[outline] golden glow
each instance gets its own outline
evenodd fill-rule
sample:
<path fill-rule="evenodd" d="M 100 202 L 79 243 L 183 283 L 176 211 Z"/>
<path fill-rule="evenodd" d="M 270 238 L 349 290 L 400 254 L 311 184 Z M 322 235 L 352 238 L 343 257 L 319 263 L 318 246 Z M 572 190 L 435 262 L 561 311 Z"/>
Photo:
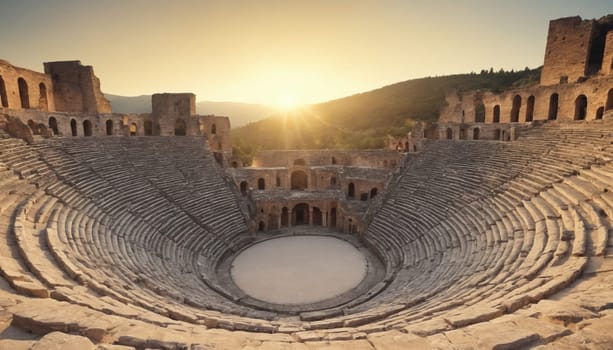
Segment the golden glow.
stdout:
<path fill-rule="evenodd" d="M 298 101 L 294 94 L 293 94 L 289 92 L 284 92 L 279 95 L 279 96 L 277 100 L 277 106 L 282 109 L 285 110 L 290 110 L 296 108 L 298 105 Z"/>
<path fill-rule="evenodd" d="M 127 96 L 165 92 L 194 92 L 199 101 L 228 101 L 283 105 L 312 104 L 366 91 L 412 78 L 476 71 L 491 68 L 520 69 L 542 65 L 547 23 L 551 18 L 580 15 L 584 18 L 597 18 L 611 12 L 611 0 L 589 1 L 555 0 L 502 2 L 481 0 L 469 1 L 436 0 L 426 1 L 361 1 L 349 0 L 327 1 L 228 0 L 224 1 L 196 0 L 58 1 L 3 1 L 0 13 L 0 40 L 4 46 L 0 58 L 19 66 L 40 71 L 44 61 L 78 59 L 94 68 L 103 92 Z M 15 40 L 15 28 L 19 28 L 19 37 L 28 40 Z M 522 26 L 517 26 L 517 18 L 523 18 Z M 525 16 L 526 7 L 531 15 Z"/>

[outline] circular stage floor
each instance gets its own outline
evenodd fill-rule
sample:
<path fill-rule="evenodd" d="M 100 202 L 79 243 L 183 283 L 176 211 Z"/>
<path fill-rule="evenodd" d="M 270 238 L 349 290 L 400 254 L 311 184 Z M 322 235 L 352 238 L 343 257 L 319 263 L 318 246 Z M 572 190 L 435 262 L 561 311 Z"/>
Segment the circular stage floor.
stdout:
<path fill-rule="evenodd" d="M 358 285 L 366 275 L 367 267 L 366 259 L 362 253 L 351 244 L 341 239 L 330 237 L 313 235 L 311 236 L 289 236 L 270 239 L 256 244 L 246 249 L 236 256 L 231 267 L 231 276 L 235 284 L 246 294 L 252 297 L 269 303 L 280 304 L 303 304 L 312 303 L 332 298 L 350 290 Z"/>

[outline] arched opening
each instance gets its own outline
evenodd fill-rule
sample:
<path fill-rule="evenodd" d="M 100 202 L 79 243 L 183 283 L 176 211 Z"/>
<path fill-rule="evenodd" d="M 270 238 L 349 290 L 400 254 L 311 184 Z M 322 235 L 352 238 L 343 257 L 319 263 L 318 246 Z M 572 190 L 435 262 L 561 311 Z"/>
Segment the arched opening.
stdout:
<path fill-rule="evenodd" d="M 57 121 L 55 117 L 50 117 L 48 121 L 49 130 L 50 128 L 53 132 L 53 135 L 58 135 L 59 133 Z"/>
<path fill-rule="evenodd" d="M 475 122 L 476 122 L 480 123 L 485 122 L 485 114 L 486 114 L 485 110 L 485 106 L 482 101 L 479 101 L 475 106 Z"/>
<path fill-rule="evenodd" d="M 71 128 L 71 132 L 72 136 L 77 136 L 77 123 L 75 119 L 71 119 L 70 124 Z"/>
<path fill-rule="evenodd" d="M 309 223 L 309 208 L 308 204 L 304 203 L 299 203 L 301 204 L 296 205 L 293 210 L 294 220 L 294 224 L 297 225 L 308 225 Z"/>
<path fill-rule="evenodd" d="M 500 121 L 500 107 L 499 105 L 495 105 L 493 109 L 493 123 L 499 123 Z"/>
<path fill-rule="evenodd" d="M 330 227 L 331 227 L 335 228 L 337 224 L 337 215 L 336 208 L 331 208 L 330 213 L 330 219 L 328 225 Z"/>
<path fill-rule="evenodd" d="M 276 219 L 278 218 L 277 216 L 273 214 L 269 214 L 268 217 L 268 230 L 270 231 L 278 229 L 277 224 L 278 220 Z M 273 208 L 273 212 L 276 212 L 275 208 Z"/>
<path fill-rule="evenodd" d="M 575 101 L 575 107 L 574 120 L 584 120 L 586 119 L 587 111 L 587 97 L 584 95 L 579 95 Z"/>
<path fill-rule="evenodd" d="M 313 216 L 312 220 L 313 220 L 312 224 L 321 226 L 323 223 L 323 218 L 322 213 L 320 209 L 316 207 L 313 207 Z"/>
<path fill-rule="evenodd" d="M 389 161 L 385 160 L 383 162 L 383 167 L 386 168 L 388 167 L 388 162 Z"/>
<path fill-rule="evenodd" d="M 131 123 L 129 127 L 129 130 L 130 136 L 136 136 L 138 131 L 136 123 Z"/>
<path fill-rule="evenodd" d="M 5 83 L 1 75 L 0 78 L 0 98 L 1 106 L 5 108 L 6 108 L 10 105 L 8 105 L 8 101 Z"/>
<path fill-rule="evenodd" d="M 480 129 L 478 128 L 474 128 L 473 131 L 473 140 L 479 140 L 480 133 Z"/>
<path fill-rule="evenodd" d="M 88 120 L 84 120 L 83 123 L 83 130 L 84 136 L 92 136 L 92 125 L 90 121 Z"/>
<path fill-rule="evenodd" d="M 336 158 L 335 157 L 331 157 L 331 164 L 335 165 L 336 164 L 337 164 Z"/>
<path fill-rule="evenodd" d="M 281 186 L 281 179 L 278 175 L 276 178 L 276 186 L 279 187 Z"/>
<path fill-rule="evenodd" d="M 371 199 L 375 197 L 377 195 L 378 191 L 376 187 L 374 188 L 372 188 L 370 192 L 370 197 Z"/>
<path fill-rule="evenodd" d="M 558 102 L 559 96 L 556 92 L 550 96 L 549 109 L 548 116 L 548 120 L 555 120 L 557 119 L 558 109 Z"/>
<path fill-rule="evenodd" d="M 337 184 L 337 180 L 335 176 L 331 176 L 330 179 L 330 184 L 331 186 L 335 186 Z"/>
<path fill-rule="evenodd" d="M 287 227 L 289 222 L 289 212 L 287 207 L 283 207 L 282 209 L 281 218 L 281 226 L 283 227 Z"/>
<path fill-rule="evenodd" d="M 306 164 L 305 160 L 303 159 L 297 159 L 292 163 L 296 166 L 305 166 Z"/>
<path fill-rule="evenodd" d="M 247 195 L 248 183 L 246 181 L 242 181 L 240 184 L 240 191 L 243 196 L 245 196 Z"/>
<path fill-rule="evenodd" d="M 595 119 L 598 120 L 603 119 L 604 110 L 604 106 L 603 108 L 602 106 L 597 109 Z"/>
<path fill-rule="evenodd" d="M 527 101 L 526 112 L 525 120 L 526 122 L 530 122 L 533 121 L 534 108 L 535 102 L 535 98 L 533 95 L 529 96 L 529 97 Z"/>
<path fill-rule="evenodd" d="M 461 128 L 460 131 L 460 138 L 461 140 L 465 140 L 467 139 L 466 130 L 465 128 Z"/>
<path fill-rule="evenodd" d="M 291 190 L 297 190 L 302 191 L 308 188 L 308 177 L 307 175 L 304 171 L 298 170 L 291 173 Z"/>
<path fill-rule="evenodd" d="M 513 99 L 511 113 L 510 118 L 511 122 L 519 122 L 519 116 L 521 104 L 521 96 L 519 95 L 515 95 Z"/>
<path fill-rule="evenodd" d="M 265 228 L 265 224 L 264 221 L 260 221 L 258 225 L 258 231 L 260 232 L 264 232 Z"/>
<path fill-rule="evenodd" d="M 18 81 L 18 86 L 21 104 L 21 108 L 30 108 L 29 97 L 28 87 L 26 82 L 23 78 L 19 78 Z"/>
<path fill-rule="evenodd" d="M 238 168 L 238 162 L 234 161 L 232 161 L 231 164 L 232 168 Z"/>
<path fill-rule="evenodd" d="M 360 196 L 360 201 L 367 201 L 368 199 L 368 193 L 361 193 Z"/>
<path fill-rule="evenodd" d="M 145 120 L 144 123 L 144 132 L 145 136 L 152 136 L 153 134 L 153 122 L 150 120 Z"/>
<path fill-rule="evenodd" d="M 613 109 L 613 88 L 608 91 L 607 98 L 605 106 L 605 110 L 608 110 Z M 0 82 L 1 84 L 1 80 Z M 1 89 L 1 85 L 0 87 Z"/>
<path fill-rule="evenodd" d="M 355 187 L 354 183 L 349 183 L 348 185 L 348 189 L 347 196 L 349 199 L 353 199 L 355 196 Z"/>
<path fill-rule="evenodd" d="M 453 139 L 453 132 L 451 128 L 447 128 L 446 133 L 446 138 L 450 140 Z"/>
<path fill-rule="evenodd" d="M 494 139 L 496 140 L 500 140 L 501 138 L 501 131 L 500 129 L 496 129 L 494 133 Z"/>
<path fill-rule="evenodd" d="M 182 119 L 176 119 L 174 129 L 175 136 L 185 136 L 186 134 L 186 125 L 184 120 Z"/>
<path fill-rule="evenodd" d="M 45 84 L 41 82 L 39 85 L 39 109 L 46 111 L 48 109 L 47 94 L 47 90 Z"/>
<path fill-rule="evenodd" d="M 108 136 L 114 135 L 113 134 L 113 121 L 109 119 L 105 122 L 106 134 Z"/>
<path fill-rule="evenodd" d="M 216 129 L 216 124 L 212 124 L 211 129 L 211 134 L 216 134 L 217 128 Z"/>
<path fill-rule="evenodd" d="M 264 178 L 259 178 L 258 181 L 258 190 L 265 190 L 265 182 Z"/>

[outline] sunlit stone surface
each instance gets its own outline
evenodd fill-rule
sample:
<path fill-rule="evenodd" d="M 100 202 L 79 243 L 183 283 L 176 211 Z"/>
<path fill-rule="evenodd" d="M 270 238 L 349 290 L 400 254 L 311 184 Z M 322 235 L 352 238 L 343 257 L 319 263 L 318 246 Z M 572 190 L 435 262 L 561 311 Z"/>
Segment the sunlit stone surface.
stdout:
<path fill-rule="evenodd" d="M 240 253 L 234 261 L 231 270 L 231 276 L 238 287 L 251 296 L 266 302 L 281 304 L 302 304 L 311 303 L 331 298 L 349 290 L 359 284 L 366 274 L 366 259 L 354 246 L 347 242 L 333 237 L 315 236 L 293 236 L 268 240 L 257 244 Z"/>

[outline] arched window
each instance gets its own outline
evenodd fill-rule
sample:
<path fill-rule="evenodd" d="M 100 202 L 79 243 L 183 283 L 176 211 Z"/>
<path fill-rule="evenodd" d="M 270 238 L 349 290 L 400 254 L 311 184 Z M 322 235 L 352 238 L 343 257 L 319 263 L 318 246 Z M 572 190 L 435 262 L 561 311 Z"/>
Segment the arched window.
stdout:
<path fill-rule="evenodd" d="M 584 120 L 586 119 L 587 111 L 587 97 L 584 95 L 579 95 L 575 101 L 575 109 L 574 120 Z"/>
<path fill-rule="evenodd" d="M 485 106 L 482 101 L 478 101 L 475 106 L 475 122 L 476 122 L 480 123 L 485 122 Z"/>
<path fill-rule="evenodd" d="M 335 165 L 336 164 L 337 164 L 336 158 L 335 157 L 331 157 L 331 164 Z"/>
<path fill-rule="evenodd" d="M 47 96 L 47 90 L 45 84 L 41 82 L 39 85 L 39 109 L 46 111 L 48 109 Z"/>
<path fill-rule="evenodd" d="M 10 105 L 8 105 L 8 101 L 5 83 L 1 75 L 0 77 L 0 98 L 1 106 L 6 108 Z"/>
<path fill-rule="evenodd" d="M 608 91 L 607 98 L 605 106 L 605 110 L 608 110 L 613 109 L 613 88 Z M 1 80 L 0 82 L 1 84 Z M 1 85 L 0 87 L 1 89 Z"/>
<path fill-rule="evenodd" d="M 136 136 L 138 132 L 138 129 L 136 123 L 131 123 L 129 127 L 129 130 L 130 136 Z"/>
<path fill-rule="evenodd" d="M 265 229 L 265 223 L 262 221 L 260 221 L 258 226 L 258 230 L 259 232 L 263 232 Z"/>
<path fill-rule="evenodd" d="M 598 120 L 603 119 L 604 110 L 604 106 L 603 108 L 602 106 L 597 109 L 595 119 Z"/>
<path fill-rule="evenodd" d="M 330 179 L 330 184 L 331 186 L 335 186 L 337 184 L 337 180 L 335 176 L 331 176 Z"/>
<path fill-rule="evenodd" d="M 499 105 L 495 105 L 493 109 L 493 123 L 499 123 L 500 121 L 500 107 Z"/>
<path fill-rule="evenodd" d="M 113 121 L 109 119 L 109 120 L 106 121 L 106 135 L 113 135 Z"/>
<path fill-rule="evenodd" d="M 451 128 L 447 128 L 446 133 L 446 138 L 450 140 L 453 139 L 453 132 Z"/>
<path fill-rule="evenodd" d="M 550 96 L 549 110 L 548 115 L 548 120 L 555 120 L 557 119 L 558 107 L 558 102 L 559 96 L 556 92 Z"/>
<path fill-rule="evenodd" d="M 530 122 L 533 121 L 534 108 L 535 102 L 535 98 L 533 95 L 529 96 L 529 97 L 527 101 L 526 112 L 525 120 L 526 122 Z"/>
<path fill-rule="evenodd" d="M 144 123 L 144 130 L 145 136 L 152 136 L 153 134 L 153 122 L 150 120 L 145 120 Z"/>
<path fill-rule="evenodd" d="M 292 163 L 296 166 L 305 166 L 306 164 L 305 160 L 303 159 L 297 159 Z"/>
<path fill-rule="evenodd" d="M 175 124 L 175 136 L 185 136 L 186 134 L 186 125 L 184 120 L 182 119 L 176 119 Z"/>
<path fill-rule="evenodd" d="M 50 117 L 48 123 L 49 129 L 51 129 L 52 130 L 54 135 L 58 135 L 59 133 L 56 117 Z"/>
<path fill-rule="evenodd" d="M 217 128 L 216 129 L 216 124 L 212 124 L 211 129 L 211 134 L 216 134 Z"/>
<path fill-rule="evenodd" d="M 242 195 L 245 196 L 247 193 L 248 187 L 248 183 L 246 181 L 242 181 L 240 184 L 240 190 Z"/>
<path fill-rule="evenodd" d="M 19 92 L 21 103 L 21 107 L 25 109 L 26 108 L 30 108 L 29 97 L 28 87 L 26 82 L 23 78 L 19 78 L 18 80 L 18 84 Z"/>
<path fill-rule="evenodd" d="M 278 175 L 276 178 L 276 186 L 279 187 L 281 186 L 281 179 Z"/>
<path fill-rule="evenodd" d="M 92 136 L 92 125 L 90 121 L 88 120 L 84 120 L 83 123 L 83 130 L 84 136 Z"/>
<path fill-rule="evenodd" d="M 258 181 L 258 190 L 265 190 L 265 180 L 263 178 L 259 178 Z"/>
<path fill-rule="evenodd" d="M 349 199 L 353 199 L 355 196 L 355 187 L 354 183 L 349 183 L 348 186 L 348 191 L 347 196 Z"/>
<path fill-rule="evenodd" d="M 71 132 L 72 136 L 77 136 L 77 123 L 75 119 L 71 119 L 70 124 L 71 128 Z"/>
<path fill-rule="evenodd" d="M 480 133 L 480 129 L 478 128 L 474 128 L 473 131 L 473 140 L 479 140 Z"/>
<path fill-rule="evenodd" d="M 466 129 L 465 128 L 461 128 L 460 131 L 460 138 L 461 140 L 465 140 L 467 137 L 466 133 Z"/>
<path fill-rule="evenodd" d="M 515 95 L 513 99 L 511 113 L 510 118 L 511 122 L 519 122 L 519 116 L 521 104 L 521 96 L 519 95 Z"/>
<path fill-rule="evenodd" d="M 370 197 L 371 199 L 377 195 L 378 191 L 376 187 L 374 188 L 372 188 L 370 192 Z"/>
<path fill-rule="evenodd" d="M 304 171 L 298 170 L 299 171 L 294 171 L 291 175 L 291 190 L 300 190 L 300 191 L 304 190 L 308 188 L 308 177 L 306 173 Z"/>

